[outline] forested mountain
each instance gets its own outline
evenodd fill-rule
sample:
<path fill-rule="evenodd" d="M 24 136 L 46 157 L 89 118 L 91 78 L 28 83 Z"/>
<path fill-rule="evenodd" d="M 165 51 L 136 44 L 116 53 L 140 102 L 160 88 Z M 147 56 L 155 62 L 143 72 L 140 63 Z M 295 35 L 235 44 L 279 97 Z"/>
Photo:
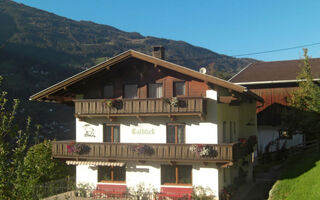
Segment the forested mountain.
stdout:
<path fill-rule="evenodd" d="M 193 46 L 185 42 L 139 35 L 139 33 L 122 31 L 110 26 L 102 25 L 87 21 L 76 21 L 8 0 L 0 0 L 0 73 L 5 79 L 3 86 L 9 93 L 11 97 L 22 99 L 22 107 L 21 114 L 31 115 L 33 120 L 44 125 L 43 131 L 49 137 L 54 137 L 56 133 L 65 132 L 67 136 L 72 131 L 73 121 L 72 108 L 68 108 L 58 105 L 45 103 L 29 102 L 28 96 L 45 88 L 99 62 L 129 49 L 133 49 L 151 55 L 151 46 L 160 45 L 166 47 L 166 60 L 197 70 L 204 66 L 209 66 L 208 72 L 223 78 L 227 78 L 254 60 L 250 59 L 241 59 L 219 54 L 203 48 Z"/>

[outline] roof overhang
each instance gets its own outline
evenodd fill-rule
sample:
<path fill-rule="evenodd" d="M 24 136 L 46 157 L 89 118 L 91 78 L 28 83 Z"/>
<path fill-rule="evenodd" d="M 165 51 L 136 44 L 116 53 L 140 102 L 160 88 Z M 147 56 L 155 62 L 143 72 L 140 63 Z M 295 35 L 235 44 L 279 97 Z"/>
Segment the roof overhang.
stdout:
<path fill-rule="evenodd" d="M 40 101 L 52 94 L 58 91 L 82 80 L 92 75 L 97 73 L 131 57 L 143 60 L 168 69 L 199 79 L 209 83 L 215 84 L 215 85 L 229 89 L 237 92 L 245 94 L 254 99 L 263 102 L 262 98 L 249 91 L 246 87 L 229 82 L 216 77 L 201 73 L 179 65 L 148 55 L 133 50 L 129 50 L 109 59 L 101 63 L 86 70 L 75 75 L 60 82 L 37 93 L 31 96 L 29 100 L 35 100 Z"/>
<path fill-rule="evenodd" d="M 268 84 L 272 84 L 287 83 L 296 83 L 306 81 L 305 79 L 300 79 L 302 80 L 280 80 L 268 81 L 264 81 L 248 82 L 239 82 L 233 84 L 242 85 L 253 85 Z M 315 81 L 320 81 L 320 79 L 318 78 L 314 79 L 311 80 Z"/>

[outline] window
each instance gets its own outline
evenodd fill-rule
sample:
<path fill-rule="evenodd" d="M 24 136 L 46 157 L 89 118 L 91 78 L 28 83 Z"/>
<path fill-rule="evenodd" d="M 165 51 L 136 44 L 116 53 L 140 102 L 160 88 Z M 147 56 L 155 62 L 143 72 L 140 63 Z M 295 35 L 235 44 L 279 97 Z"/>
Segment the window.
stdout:
<path fill-rule="evenodd" d="M 238 140 L 237 137 L 236 126 L 236 122 L 234 120 L 233 124 L 234 132 L 233 130 L 234 136 L 234 137 L 237 141 Z"/>
<path fill-rule="evenodd" d="M 222 126 L 223 131 L 222 129 L 223 135 L 223 143 L 226 143 L 227 138 L 226 135 L 227 137 L 226 133 L 227 135 L 226 128 L 226 121 L 223 121 L 223 128 Z"/>
<path fill-rule="evenodd" d="M 192 166 L 182 165 L 162 165 L 161 168 L 161 183 L 162 185 L 167 184 L 182 184 L 191 185 L 192 183 Z"/>
<path fill-rule="evenodd" d="M 119 143 L 120 141 L 120 126 L 118 125 L 106 125 L 105 128 L 104 132 L 104 136 L 103 140 L 104 142 Z"/>
<path fill-rule="evenodd" d="M 125 167 L 113 167 L 103 166 L 99 166 L 98 169 L 98 182 L 125 182 L 126 172 Z"/>
<path fill-rule="evenodd" d="M 149 98 L 159 98 L 163 97 L 163 93 L 162 95 L 163 90 L 162 83 L 156 83 L 152 84 L 149 84 L 149 88 L 148 95 L 149 93 Z"/>
<path fill-rule="evenodd" d="M 230 129 L 229 130 L 230 137 L 229 140 L 230 138 L 229 142 L 233 142 L 233 126 L 232 128 L 233 123 L 231 120 L 229 123 L 230 128 L 229 126 Z"/>
<path fill-rule="evenodd" d="M 185 125 L 183 124 L 168 124 L 167 127 L 167 143 L 181 144 L 185 143 Z"/>
<path fill-rule="evenodd" d="M 173 87 L 174 92 L 174 96 L 178 96 L 185 95 L 185 82 L 174 82 L 174 89 Z"/>
<path fill-rule="evenodd" d="M 137 98 L 138 86 L 137 84 L 126 84 L 124 87 L 124 98 Z"/>
<path fill-rule="evenodd" d="M 103 89 L 103 98 L 112 98 L 114 97 L 113 92 L 113 85 L 111 84 L 107 84 L 109 85 L 105 85 Z"/>
<path fill-rule="evenodd" d="M 288 133 L 290 132 L 287 130 L 280 129 L 279 132 L 279 138 L 282 139 L 292 139 L 292 135 Z"/>

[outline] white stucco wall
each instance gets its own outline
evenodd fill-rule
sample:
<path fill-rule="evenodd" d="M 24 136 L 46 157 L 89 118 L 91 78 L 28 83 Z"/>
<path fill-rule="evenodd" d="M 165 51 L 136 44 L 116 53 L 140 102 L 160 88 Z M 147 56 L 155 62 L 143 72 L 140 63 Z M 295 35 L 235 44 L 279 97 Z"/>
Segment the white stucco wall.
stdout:
<path fill-rule="evenodd" d="M 84 121 L 80 121 L 79 118 L 76 118 L 76 141 L 79 142 L 103 142 L 103 125 L 96 119 L 87 119 Z"/>
<path fill-rule="evenodd" d="M 168 117 L 145 117 L 143 123 L 135 117 L 119 117 L 116 122 L 111 122 L 106 118 L 85 118 L 82 122 L 76 117 L 76 142 L 103 142 L 103 128 L 104 124 L 120 124 L 120 142 L 125 143 L 166 143 L 166 127 L 167 123 L 172 123 Z M 218 143 L 217 108 L 217 92 L 213 90 L 207 90 L 207 115 L 205 116 L 205 120 L 201 120 L 199 116 L 178 116 L 174 122 L 180 123 L 185 123 L 186 143 L 195 143 L 214 144 Z"/>
<path fill-rule="evenodd" d="M 161 167 L 160 163 L 155 163 L 141 164 L 134 162 L 128 162 L 126 168 L 126 181 L 127 187 L 130 187 L 135 188 L 136 185 L 140 184 L 144 184 L 145 187 L 149 188 L 153 188 L 157 190 L 158 191 L 160 191 L 161 181 Z"/>
<path fill-rule="evenodd" d="M 98 172 L 97 167 L 93 166 L 83 165 L 79 165 L 77 166 L 76 167 L 76 181 L 77 185 L 82 184 L 88 184 L 95 187 L 97 183 L 98 177 Z"/>
<path fill-rule="evenodd" d="M 219 171 L 218 167 L 215 166 L 215 164 L 211 164 L 207 166 L 205 166 L 202 164 L 194 164 L 193 167 L 192 173 L 193 181 L 192 179 L 193 186 L 197 186 L 208 187 L 214 192 L 215 196 L 219 196 L 219 183 L 218 179 L 219 175 Z"/>
<path fill-rule="evenodd" d="M 280 127 L 272 126 L 259 126 L 258 129 L 258 144 L 259 152 L 263 153 L 264 151 L 265 153 L 265 148 L 271 141 L 275 141 L 278 137 L 279 139 L 279 131 Z M 280 146 L 280 149 L 286 140 L 286 146 L 287 148 L 301 144 L 303 144 L 303 135 L 299 134 L 297 134 L 292 136 L 292 139 L 283 139 L 279 140 L 279 148 Z M 276 150 L 276 146 L 274 145 L 275 146 L 271 146 L 270 151 L 274 151 Z"/>
<path fill-rule="evenodd" d="M 166 137 L 167 123 L 172 123 L 168 117 L 145 117 L 143 122 L 138 120 L 136 117 L 118 117 L 116 122 L 111 122 L 106 118 L 85 118 L 83 122 L 76 118 L 76 142 L 103 142 L 103 126 L 106 124 L 120 124 L 120 143 L 166 143 Z M 197 116 L 177 116 L 174 123 L 185 123 L 186 143 L 211 144 L 218 144 L 218 139 L 217 92 L 213 90 L 207 90 L 207 114 L 204 120 L 202 120 Z M 142 182 L 147 186 L 151 185 L 160 191 L 161 183 L 161 163 L 166 165 L 169 163 L 149 162 L 142 164 L 138 162 L 126 162 L 126 185 L 129 187 L 133 187 Z M 218 197 L 219 187 L 218 183 L 219 171 L 215 164 L 210 164 L 206 166 L 201 163 L 197 164 L 193 164 L 192 179 L 193 185 L 200 185 L 206 187 L 210 187 Z M 86 166 L 77 166 L 77 183 L 81 183 L 85 182 L 96 185 L 98 177 L 97 168 Z M 182 163 L 185 165 L 192 165 L 191 163 Z M 109 183 L 101 183 L 105 184 Z"/>

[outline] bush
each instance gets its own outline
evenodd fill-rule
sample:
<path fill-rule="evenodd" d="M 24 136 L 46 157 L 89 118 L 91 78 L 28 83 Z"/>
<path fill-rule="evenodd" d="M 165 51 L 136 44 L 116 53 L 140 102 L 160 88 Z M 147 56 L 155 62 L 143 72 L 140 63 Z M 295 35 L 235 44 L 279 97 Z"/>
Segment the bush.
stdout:
<path fill-rule="evenodd" d="M 205 188 L 201 186 L 197 186 L 193 187 L 192 195 L 192 199 L 195 200 L 215 200 L 216 198 L 213 191 L 208 187 L 205 187 Z"/>

